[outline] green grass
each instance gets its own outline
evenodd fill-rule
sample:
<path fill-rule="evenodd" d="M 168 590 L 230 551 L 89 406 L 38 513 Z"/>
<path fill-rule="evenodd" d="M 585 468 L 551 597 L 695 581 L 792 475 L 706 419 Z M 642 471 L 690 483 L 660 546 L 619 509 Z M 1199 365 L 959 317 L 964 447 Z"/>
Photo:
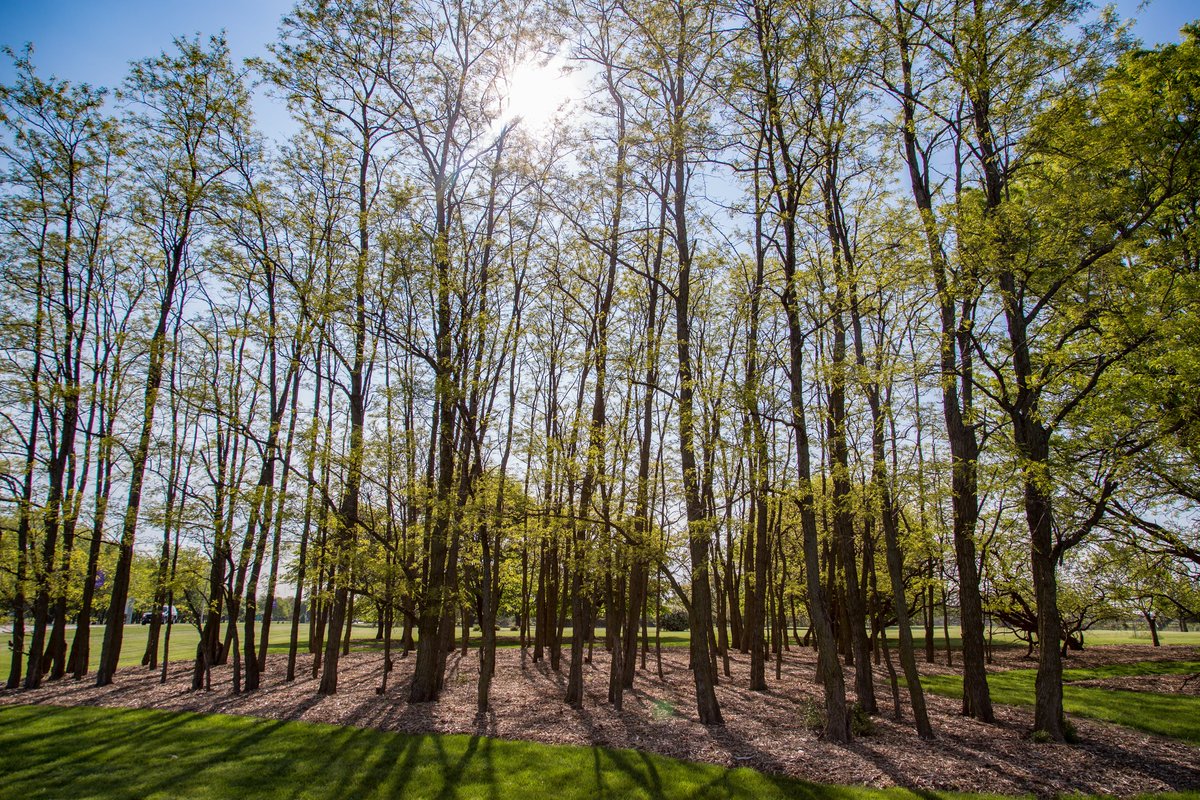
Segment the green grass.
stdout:
<path fill-rule="evenodd" d="M 687 646 L 690 642 L 690 635 L 689 631 L 675 632 L 663 630 L 660 639 L 662 647 L 680 647 Z M 497 647 L 519 647 L 519 633 L 506 628 L 501 628 L 497 633 Z M 563 649 L 569 648 L 572 631 L 572 627 L 564 627 L 563 638 Z M 480 628 L 474 627 L 471 633 L 471 640 L 473 645 L 478 645 L 481 634 Z M 603 640 L 604 631 L 602 627 L 595 632 L 597 645 Z M 654 646 L 655 628 L 651 627 L 649 631 L 651 650 Z M 528 646 L 532 647 L 532 630 L 529 635 Z M 456 634 L 461 642 L 461 626 Z M 639 632 L 639 648 L 641 641 L 641 636 Z"/>
<path fill-rule="evenodd" d="M 127 624 L 124 629 L 120 666 L 134 666 L 141 663 L 149 633 L 149 625 Z M 199 635 L 194 625 L 186 622 L 172 626 L 170 652 L 171 662 L 188 661 L 194 658 Z M 375 640 L 376 626 L 356 625 L 353 630 L 351 644 L 353 650 L 381 650 L 384 642 Z M 290 634 L 290 621 L 272 622 L 268 653 L 273 654 L 286 654 L 289 648 Z M 89 661 L 93 672 L 98 667 L 104 635 L 104 625 L 92 625 L 90 631 Z M 11 664 L 11 650 L 5 645 L 11 638 L 11 633 L 0 634 L 0 682 L 7 677 Z M 664 647 L 686 646 L 690 640 L 688 632 L 663 632 L 661 638 Z M 519 647 L 519 635 L 503 627 L 497 634 L 499 647 Z M 471 634 L 471 646 L 477 646 L 482 632 L 475 627 Z M 307 634 L 307 624 L 302 624 L 300 631 L 302 652 Z M 396 627 L 393 631 L 393 647 L 397 647 L 402 630 Z M 571 628 L 564 631 L 564 648 L 569 647 Z M 68 650 L 74 635 L 74 627 L 67 630 Z M 27 626 L 26 646 L 29 642 L 30 630 Z M 162 653 L 162 639 L 160 635 L 160 658 Z M 650 629 L 652 648 L 654 631 Z M 603 631 L 597 631 L 598 638 L 603 635 Z"/>
<path fill-rule="evenodd" d="M 150 627 L 131 623 L 125 627 L 120 666 L 133 666 L 141 663 Z M 191 660 L 194 656 L 199 634 L 193 625 L 184 623 L 173 626 L 171 644 L 171 661 Z M 1150 644 L 1148 632 L 1136 631 L 1092 631 L 1087 634 L 1088 646 L 1107 644 Z M 290 620 L 272 623 L 269 651 L 272 655 L 287 653 L 290 634 Z M 374 641 L 375 627 L 371 625 L 354 626 L 352 637 L 352 650 L 374 650 L 382 648 L 382 642 Z M 1164 643 L 1178 645 L 1188 644 L 1200 646 L 1200 632 L 1181 633 L 1177 631 L 1159 633 Z M 91 630 L 90 662 L 93 672 L 98 665 L 104 634 L 104 625 L 92 625 Z M 691 633 L 663 631 L 660 636 L 663 647 L 687 647 Z M 11 651 L 4 645 L 12 634 L 0 634 L 0 680 L 7 676 L 11 662 Z M 502 627 L 497 634 L 499 647 L 516 647 L 520 644 L 517 632 Z M 998 647 L 1025 646 L 1012 638 L 996 635 L 994 645 Z M 951 636 L 951 646 L 956 651 L 961 650 L 961 640 L 956 636 Z M 471 633 L 473 647 L 478 644 L 481 633 L 477 627 Z M 923 636 L 915 635 L 915 647 L 923 653 Z M 939 658 L 944 651 L 944 640 L 939 636 L 936 641 Z M 564 630 L 564 648 L 569 647 L 571 628 Z M 888 629 L 890 641 L 896 641 L 896 629 Z M 395 627 L 393 646 L 397 644 L 401 631 Z M 68 648 L 75 631 L 71 627 L 67 632 Z M 301 626 L 301 637 L 307 636 L 307 623 Z M 650 632 L 652 648 L 654 631 L 651 627 Z M 602 629 L 597 631 L 598 638 L 603 635 Z M 29 631 L 27 627 L 26 640 L 28 644 Z"/>
<path fill-rule="evenodd" d="M 1064 670 L 1064 709 L 1070 713 L 1110 722 L 1169 737 L 1200 743 L 1200 697 L 1071 685 L 1074 681 L 1143 675 L 1177 674 L 1181 676 L 1200 672 L 1200 662 L 1178 661 L 1110 665 L 1096 668 Z M 1012 705 L 1034 705 L 1036 670 L 1011 670 L 987 675 L 993 702 Z M 945 696 L 962 697 L 962 679 L 958 676 L 939 675 L 922 677 L 922 684 L 926 689 Z"/>
<path fill-rule="evenodd" d="M 1134 630 L 1102 630 L 1086 631 L 1085 636 L 1085 642 L 1087 646 L 1114 644 L 1127 644 L 1152 645 L 1152 640 L 1148 630 L 1139 628 Z M 1172 646 L 1183 645 L 1200 646 L 1200 631 L 1181 632 L 1176 629 L 1158 631 L 1161 644 Z"/>
<path fill-rule="evenodd" d="M 124 629 L 119 666 L 132 666 L 140 664 L 145 650 L 150 628 L 139 624 L 127 624 Z M 194 625 L 187 623 L 172 625 L 170 652 L 171 662 L 194 660 L 199 634 Z M 290 622 L 273 622 L 270 633 L 269 654 L 287 653 L 290 639 Z M 92 672 L 98 668 L 104 635 L 104 625 L 91 625 L 90 632 L 89 661 Z M 372 626 L 355 626 L 352 636 L 352 647 L 357 649 L 372 641 L 376 629 Z M 11 650 L 6 646 L 0 644 L 0 680 L 6 678 L 11 665 Z M 68 653 L 74 634 L 74 627 L 67 629 Z M 5 643 L 11 640 L 11 633 L 3 633 L 0 637 Z M 303 638 L 307 633 L 307 626 L 301 626 L 302 647 Z M 27 625 L 26 632 L 26 647 L 29 643 L 30 629 Z M 160 634 L 160 658 L 162 653 L 162 638 Z"/>
<path fill-rule="evenodd" d="M 1085 632 L 1084 637 L 1086 647 L 1109 645 L 1151 645 L 1152 641 L 1148 630 L 1140 628 L 1132 630 L 1091 630 Z M 1175 646 L 1180 645 L 1200 646 L 1200 631 L 1181 632 L 1174 629 L 1159 632 L 1160 643 Z M 1010 633 L 998 630 L 993 633 L 992 640 L 993 646 L 999 648 L 1027 647 L 1026 643 L 1018 639 Z M 914 646 L 919 653 L 923 652 L 925 639 L 921 628 L 913 627 Z M 957 625 L 952 625 L 950 641 L 952 649 L 957 652 L 961 650 L 962 644 Z M 934 639 L 936 651 L 940 654 L 944 653 L 945 641 L 939 624 Z M 891 642 L 897 641 L 897 628 L 888 628 L 888 635 Z"/>
<path fill-rule="evenodd" d="M 768 775 L 747 769 L 684 762 L 645 753 L 599 747 L 553 746 L 475 736 L 405 735 L 374 730 L 228 716 L 139 710 L 16 706 L 0 709 L 0 798 L 192 798 L 470 798 L 551 797 L 560 800 L 596 798 L 806 798 L 813 800 L 850 800 L 959 797 L 954 795 L 822 785 Z"/>
<path fill-rule="evenodd" d="M 1188 676 L 1200 672 L 1200 661 L 1149 661 L 1134 663 L 1105 665 L 1091 668 L 1070 668 L 1063 671 L 1064 682 L 1073 682 L 1135 676 L 1166 675 L 1177 675 Z"/>

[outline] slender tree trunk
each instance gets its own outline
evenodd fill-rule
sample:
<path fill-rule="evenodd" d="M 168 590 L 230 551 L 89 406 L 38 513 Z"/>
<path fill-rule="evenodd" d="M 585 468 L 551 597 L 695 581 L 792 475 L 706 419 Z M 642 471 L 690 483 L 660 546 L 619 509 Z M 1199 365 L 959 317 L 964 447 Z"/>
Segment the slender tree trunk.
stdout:
<path fill-rule="evenodd" d="M 908 37 L 908 11 L 898 0 L 894 5 L 901 61 L 904 152 L 914 201 L 920 215 L 938 297 L 941 330 L 939 345 L 944 418 L 951 451 L 953 514 L 953 536 L 960 591 L 960 622 L 962 631 L 964 675 L 963 713 L 986 722 L 994 721 L 986 675 L 982 609 L 974 537 L 978 513 L 977 468 L 979 449 L 976 432 L 972 422 L 972 377 L 968 347 L 960 346 L 969 334 L 971 318 L 956 316 L 956 299 L 948 274 L 949 268 L 933 208 L 932 197 L 916 136 L 917 95 L 912 74 L 912 43 Z M 970 311 L 972 305 L 964 300 L 963 311 Z M 965 358 L 960 364 L 956 351 Z"/>
<path fill-rule="evenodd" d="M 666 233 L 667 194 L 664 190 L 661 194 L 656 242 L 649 273 L 647 314 L 644 332 L 644 362 L 645 386 L 638 414 L 640 424 L 637 477 L 633 526 L 632 561 L 630 584 L 631 593 L 626 624 L 626 647 L 623 660 L 623 684 L 625 688 L 633 688 L 636 649 L 636 614 L 646 612 L 649 580 L 650 514 L 650 486 L 653 480 L 651 472 L 651 451 L 653 432 L 654 400 L 654 388 L 658 381 L 659 337 L 658 307 L 660 294 L 660 279 Z M 664 180 L 669 184 L 671 171 L 668 164 Z M 642 653 L 644 670 L 645 646 Z"/>
<path fill-rule="evenodd" d="M 181 525 L 183 521 L 174 519 L 176 499 L 179 494 L 178 481 L 183 456 L 179 415 L 180 406 L 177 383 L 178 361 L 178 324 L 175 329 L 169 376 L 170 388 L 171 426 L 172 430 L 168 453 L 169 462 L 163 523 L 163 541 L 159 559 L 150 627 L 142 664 L 153 671 L 157 669 L 158 663 L 159 637 L 163 620 L 162 607 L 169 593 L 168 582 L 172 561 L 171 538 L 172 528 Z"/>
<path fill-rule="evenodd" d="M 709 641 L 712 624 L 712 603 L 710 594 L 709 557 L 711 522 L 701 495 L 701 481 L 695 448 L 694 370 L 691 349 L 691 257 L 687 226 L 686 192 L 687 170 L 683 142 L 673 142 L 674 174 L 674 220 L 679 263 L 675 308 L 675 326 L 679 376 L 678 409 L 682 475 L 688 528 L 688 548 L 691 563 L 690 648 L 699 720 L 704 725 L 723 725 L 723 720 L 715 693 L 716 677 L 712 668 Z M 675 130 L 683 130 L 684 90 L 682 63 L 676 63 L 673 109 Z"/>
<path fill-rule="evenodd" d="M 1142 612 L 1147 622 L 1152 641 L 1152 645 L 1155 647 L 1160 647 L 1161 645 L 1158 632 L 1158 628 L 1156 618 L 1153 612 Z"/>
<path fill-rule="evenodd" d="M 795 292 L 795 268 L 793 229 L 785 225 L 785 252 L 794 257 L 784 259 L 785 279 L 783 305 L 787 317 L 790 367 L 790 397 L 800 490 L 799 498 L 809 607 L 818 650 L 818 676 L 824 690 L 826 715 L 825 737 L 830 741 L 845 742 L 850 738 L 849 721 L 843 673 L 837 657 L 837 645 L 822 585 L 817 525 L 812 488 L 811 465 L 807 424 L 804 411 L 803 357 L 805 338 L 800 323 Z"/>
<path fill-rule="evenodd" d="M 30 420 L 30 429 L 27 437 L 21 502 L 18 521 L 16 579 L 13 596 L 13 629 L 11 642 L 12 658 L 6 689 L 17 689 L 20 685 L 26 652 L 24 642 L 25 634 L 27 562 L 31 556 L 30 537 L 34 475 L 37 447 L 37 436 L 40 425 L 40 391 L 36 390 L 40 369 L 40 346 L 35 350 L 34 389 Z M 41 655 L 37 650 L 31 650 L 31 663 Z M 39 304 L 38 321 L 39 340 L 41 328 L 41 313 Z"/>
<path fill-rule="evenodd" d="M 270 639 L 270 633 L 275 605 L 279 563 L 281 555 L 283 516 L 284 516 L 298 407 L 297 397 L 299 390 L 299 369 L 295 370 L 293 377 L 292 393 L 293 403 L 290 415 L 288 433 L 285 445 L 282 469 L 273 523 L 273 532 L 267 590 L 264 606 L 264 612 L 258 656 L 257 671 L 261 673 L 265 672 Z M 294 609 L 293 616 L 297 615 Z"/>
<path fill-rule="evenodd" d="M 110 380 L 107 375 L 102 375 L 99 380 L 102 407 L 100 417 L 101 435 L 97 444 L 95 487 L 91 540 L 89 544 L 87 570 L 82 593 L 82 601 L 67 667 L 76 680 L 82 679 L 89 671 L 90 649 L 90 629 L 94 596 L 99 580 L 98 568 L 105 522 L 112 484 L 112 445 L 115 422 L 113 398 L 119 395 L 111 385 L 116 382 L 115 376 Z M 119 371 L 119 355 L 112 370 Z"/>
<path fill-rule="evenodd" d="M 761 377 L 758 356 L 758 341 L 767 248 L 763 227 L 763 213 L 755 213 L 755 272 L 752 290 L 747 341 L 747 357 L 746 378 L 750 435 L 748 461 L 750 465 L 750 524 L 746 542 L 747 560 L 754 570 L 748 573 L 746 597 L 747 634 L 744 641 L 750 652 L 750 673 L 749 688 L 753 691 L 765 691 L 767 687 L 765 673 L 767 646 L 764 636 L 766 596 L 770 554 L 768 539 L 769 448 L 764 429 L 760 405 Z M 756 197 L 761 191 L 760 169 L 755 170 L 755 187 Z M 765 123 L 760 129 L 764 138 L 767 134 Z M 761 151 L 755 155 L 761 161 Z"/>
<path fill-rule="evenodd" d="M 447 253 L 449 248 L 445 223 L 445 200 L 439 183 L 438 202 L 438 238 L 440 255 L 437 259 L 438 293 L 436 317 L 437 385 L 439 389 L 437 400 L 438 428 L 436 436 L 437 475 L 428 552 L 428 574 L 418 620 L 417 656 L 409 696 L 409 703 L 436 701 L 440 693 L 441 676 L 438 672 L 439 663 L 443 663 L 437 650 L 441 641 L 441 624 L 447 605 L 448 540 L 452 523 L 450 504 L 454 485 L 456 408 L 452 379 L 450 280 Z"/>
<path fill-rule="evenodd" d="M 122 527 L 117 566 L 97 677 L 96 686 L 110 685 L 119 663 L 125 620 L 124 610 L 128 595 L 132 569 L 134 541 L 142 497 L 144 476 L 150 448 L 156 407 L 163 374 L 163 362 L 167 345 L 166 326 L 174 305 L 175 286 L 183 264 L 184 240 L 177 244 L 160 306 L 158 322 L 150 343 L 142 416 L 141 432 L 133 455 L 129 480 L 129 493 Z"/>

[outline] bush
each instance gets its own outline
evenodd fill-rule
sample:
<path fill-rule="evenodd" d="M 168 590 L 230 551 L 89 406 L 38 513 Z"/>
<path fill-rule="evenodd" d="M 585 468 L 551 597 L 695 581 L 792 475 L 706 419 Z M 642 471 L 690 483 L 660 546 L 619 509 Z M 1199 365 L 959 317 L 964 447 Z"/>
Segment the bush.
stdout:
<path fill-rule="evenodd" d="M 1073 724 L 1069 721 L 1064 721 L 1063 729 L 1065 742 L 1071 744 L 1077 744 L 1080 740 L 1077 730 Z M 1054 741 L 1050 734 L 1045 730 L 1037 729 L 1030 734 L 1030 740 L 1035 743 L 1040 744 L 1052 743 Z"/>
<path fill-rule="evenodd" d="M 819 734 L 823 734 L 826 723 L 826 713 L 823 705 L 816 700 L 808 699 L 802 703 L 800 711 L 804 727 L 810 731 Z M 849 717 L 851 734 L 855 737 L 863 737 L 872 735 L 875 729 L 873 720 L 857 701 L 849 710 Z"/>
<path fill-rule="evenodd" d="M 856 737 L 864 737 L 872 735 L 874 731 L 874 723 L 870 715 L 868 714 L 860 703 L 856 702 L 851 708 L 850 725 L 852 735 Z"/>
<path fill-rule="evenodd" d="M 816 733 L 824 732 L 826 720 L 823 706 L 816 701 L 810 699 L 804 702 L 801 709 L 801 715 L 804 727 L 809 730 Z"/>
<path fill-rule="evenodd" d="M 660 624 L 662 630 L 676 632 L 687 631 L 689 628 L 689 617 L 685 610 L 676 609 L 666 611 L 661 615 Z"/>

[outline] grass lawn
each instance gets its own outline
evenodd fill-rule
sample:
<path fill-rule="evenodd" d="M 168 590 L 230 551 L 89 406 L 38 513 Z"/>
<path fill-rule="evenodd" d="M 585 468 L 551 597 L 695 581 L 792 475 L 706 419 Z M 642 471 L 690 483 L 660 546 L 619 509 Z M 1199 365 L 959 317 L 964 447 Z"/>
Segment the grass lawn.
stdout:
<path fill-rule="evenodd" d="M 1147 662 L 1111 665 L 1087 669 L 1064 669 L 1064 709 L 1071 713 L 1188 741 L 1200 743 L 1200 697 L 1072 685 L 1073 681 L 1142 675 L 1178 674 L 1182 676 L 1200 672 L 1200 661 L 1181 662 Z M 993 702 L 1014 705 L 1033 705 L 1036 670 L 1011 670 L 987 675 Z M 962 697 L 962 680 L 960 676 L 924 676 L 921 683 L 927 690 L 950 697 Z"/>
<path fill-rule="evenodd" d="M 149 625 L 127 624 L 124 629 L 119 666 L 132 666 L 140 664 L 145 650 L 149 632 Z M 186 623 L 173 625 L 171 634 L 170 655 L 172 662 L 194 660 L 199 634 L 194 625 Z M 290 622 L 273 622 L 270 633 L 269 654 L 287 654 L 290 640 Z M 93 672 L 98 668 L 104 635 L 104 625 L 92 625 L 90 631 L 89 663 Z M 355 626 L 352 636 L 352 646 L 357 647 L 373 639 L 375 631 L 373 626 Z M 0 680 L 6 678 L 11 665 L 11 651 L 6 645 L 0 648 Z M 74 627 L 67 630 L 68 653 L 74 634 Z M 11 640 L 11 633 L 4 633 L 1 637 L 5 643 Z M 301 626 L 302 647 L 307 628 Z M 26 633 L 26 646 L 29 642 L 30 630 L 27 626 Z M 160 634 L 160 658 L 162 653 L 162 638 Z"/>
<path fill-rule="evenodd" d="M 1152 645 L 1152 640 L 1148 629 L 1139 628 L 1134 630 L 1094 630 L 1085 632 L 1084 639 L 1086 646 L 1127 644 L 1132 645 Z M 1181 632 L 1175 628 L 1159 631 L 1159 638 L 1162 645 L 1183 645 L 1200 646 L 1200 631 Z"/>
<path fill-rule="evenodd" d="M 599 747 L 553 746 L 475 736 L 407 735 L 364 729 L 230 716 L 119 709 L 14 706 L 0 709 L 0 798 L 191 798 L 505 798 L 542 797 L 560 800 L 603 798 L 794 798 L 848 800 L 959 797 L 963 796 L 820 785 L 763 774 L 749 769 L 683 762 L 655 755 Z"/>
<path fill-rule="evenodd" d="M 141 663 L 149 632 L 149 625 L 127 624 L 124 629 L 120 666 L 134 666 Z M 172 626 L 170 653 L 172 662 L 189 661 L 194 658 L 199 635 L 194 625 L 185 623 Z M 376 626 L 355 625 L 352 635 L 352 650 L 382 650 L 383 642 L 375 640 Z M 287 654 L 290 638 L 290 621 L 271 623 L 269 654 Z M 89 659 L 92 671 L 98 668 L 104 634 L 104 625 L 93 625 L 91 629 Z M 11 649 L 4 645 L 11 640 L 11 633 L 0 634 L 0 683 L 7 677 L 11 664 Z M 663 646 L 686 646 L 690 640 L 688 632 L 663 632 L 661 638 Z M 519 647 L 518 633 L 502 628 L 497 634 L 499 647 Z M 478 645 L 481 634 L 477 627 L 471 633 L 472 645 Z M 307 624 L 302 624 L 300 632 L 302 653 L 307 633 Z M 393 647 L 397 647 L 402 630 L 396 627 L 393 631 Z M 569 648 L 571 629 L 567 628 L 564 633 L 564 648 Z M 74 635 L 74 627 L 67 630 L 68 649 Z M 650 629 L 651 648 L 653 644 L 654 629 Z M 26 645 L 29 641 L 30 630 L 26 628 Z M 163 639 L 160 635 L 160 658 Z"/>
<path fill-rule="evenodd" d="M 130 624 L 125 626 L 120 666 L 140 665 L 150 626 Z M 172 626 L 171 661 L 192 660 L 199 636 L 194 625 L 186 623 Z M 1150 644 L 1149 634 L 1144 631 L 1097 631 L 1087 633 L 1088 646 L 1107 644 Z M 287 654 L 290 633 L 290 620 L 272 623 L 269 650 L 270 654 Z M 352 635 L 352 650 L 382 649 L 382 642 L 374 639 L 376 628 L 372 625 L 356 625 Z M 1159 633 L 1164 644 L 1200 646 L 1200 631 L 1186 633 L 1168 631 Z M 104 625 L 93 625 L 91 629 L 90 663 L 93 671 L 97 668 L 102 647 Z M 690 632 L 662 631 L 661 642 L 664 647 L 686 647 L 690 640 Z M 11 639 L 11 633 L 2 633 L 0 637 L 0 681 L 7 676 L 11 662 L 11 650 L 3 645 Z M 518 633 L 502 627 L 497 634 L 499 647 L 515 647 L 519 645 Z M 1025 646 L 1013 638 L 996 634 L 993 644 L 998 647 Z M 923 636 L 914 631 L 915 648 L 923 652 Z M 960 637 L 951 635 L 951 646 L 956 652 L 962 649 Z M 477 645 L 481 634 L 479 628 L 472 628 L 472 645 Z M 944 640 L 939 635 L 936 640 L 939 656 L 944 652 Z M 569 627 L 564 630 L 564 648 L 568 648 L 571 632 Z M 889 640 L 895 643 L 897 636 L 895 629 L 888 629 Z M 395 627 L 393 646 L 398 642 L 401 631 Z M 69 647 L 74 629 L 69 627 L 67 637 Z M 307 624 L 301 626 L 301 638 L 307 635 Z M 651 627 L 650 632 L 652 649 L 655 630 Z M 601 628 L 596 636 L 604 635 Z M 26 643 L 30 633 L 27 626 Z"/>
<path fill-rule="evenodd" d="M 1152 640 L 1147 629 L 1121 630 L 1102 630 L 1098 629 L 1085 632 L 1084 639 L 1086 647 L 1109 645 L 1152 645 Z M 1183 645 L 1200 646 L 1200 631 L 1181 632 L 1176 629 L 1159 632 L 1160 642 L 1164 645 Z M 996 648 L 1020 647 L 1024 649 L 1028 645 L 1008 632 L 996 630 L 991 641 Z M 956 653 L 961 650 L 962 645 L 958 627 L 952 624 L 950 642 L 952 648 Z M 925 640 L 922 629 L 913 627 L 914 647 L 923 654 Z M 934 639 L 935 647 L 941 659 L 945 649 L 945 641 L 939 624 Z M 898 639 L 897 629 L 893 627 L 887 631 L 890 642 L 895 643 Z"/>
<path fill-rule="evenodd" d="M 690 641 L 690 631 L 675 632 L 663 630 L 660 639 L 662 647 L 678 647 L 687 646 Z M 497 633 L 497 647 L 519 647 L 519 632 L 502 627 Z M 572 627 L 566 626 L 563 633 L 563 645 L 564 651 L 569 650 L 572 631 Z M 480 644 L 481 630 L 477 627 L 473 627 L 471 633 L 472 646 Z M 655 630 L 652 626 L 649 631 L 651 653 L 654 647 Z M 604 633 L 603 627 L 596 630 L 596 641 L 598 645 L 603 639 Z M 461 627 L 459 627 L 456 635 L 461 643 Z M 529 635 L 529 646 L 532 647 L 532 630 Z M 639 632 L 639 648 L 642 637 Z M 395 635 L 399 637 L 399 629 Z"/>

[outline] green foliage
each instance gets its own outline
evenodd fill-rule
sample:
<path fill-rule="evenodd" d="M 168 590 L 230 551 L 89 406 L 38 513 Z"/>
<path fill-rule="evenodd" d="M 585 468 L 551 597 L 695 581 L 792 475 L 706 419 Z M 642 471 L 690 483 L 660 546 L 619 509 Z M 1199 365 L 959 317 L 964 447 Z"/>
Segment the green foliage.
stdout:
<path fill-rule="evenodd" d="M 801 711 L 801 717 L 804 727 L 810 731 L 815 732 L 819 732 L 824 730 L 826 723 L 826 715 L 823 705 L 815 700 L 809 699 L 802 704 Z"/>
<path fill-rule="evenodd" d="M 875 725 L 873 720 L 870 715 L 860 703 L 855 702 L 851 708 L 850 713 L 850 725 L 852 735 L 856 737 L 864 737 L 872 735 L 875 730 Z"/>
<path fill-rule="evenodd" d="M 1054 743 L 1054 738 L 1050 733 L 1044 730 L 1039 729 L 1031 732 L 1028 739 L 1037 744 L 1047 744 Z M 1079 742 L 1079 738 L 1075 726 L 1069 721 L 1064 721 L 1063 725 L 1064 737 L 1067 743 L 1074 744 Z"/>
<path fill-rule="evenodd" d="M 687 612 L 682 609 L 670 609 L 663 612 L 660 619 L 661 627 L 664 631 L 679 632 L 689 630 L 689 618 Z"/>
<path fill-rule="evenodd" d="M 1065 554 L 1058 567 L 1058 607 L 1064 639 L 1073 647 L 1084 646 L 1091 628 L 1105 621 L 1127 618 L 1137 614 L 1119 601 L 1129 573 L 1115 564 L 1105 549 L 1087 547 L 1074 549 Z M 1038 631 L 1035 596 L 1027 558 L 1015 537 L 1008 541 L 994 543 L 990 554 L 990 581 L 984 596 L 984 609 L 1001 626 L 1021 641 L 1036 643 Z"/>

